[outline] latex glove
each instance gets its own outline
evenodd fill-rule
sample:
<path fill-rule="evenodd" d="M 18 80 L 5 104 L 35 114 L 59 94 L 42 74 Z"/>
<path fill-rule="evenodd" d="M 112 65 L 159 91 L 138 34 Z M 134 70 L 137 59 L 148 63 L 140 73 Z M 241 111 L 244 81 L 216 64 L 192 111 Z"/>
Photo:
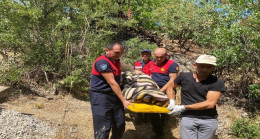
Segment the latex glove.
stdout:
<path fill-rule="evenodd" d="M 170 112 L 174 107 L 175 105 L 175 100 L 171 99 L 169 100 L 170 102 L 167 108 Z"/>
<path fill-rule="evenodd" d="M 184 105 L 175 105 L 173 109 L 171 110 L 172 111 L 167 114 L 172 115 L 177 115 L 181 114 L 181 112 L 185 111 L 185 109 Z"/>

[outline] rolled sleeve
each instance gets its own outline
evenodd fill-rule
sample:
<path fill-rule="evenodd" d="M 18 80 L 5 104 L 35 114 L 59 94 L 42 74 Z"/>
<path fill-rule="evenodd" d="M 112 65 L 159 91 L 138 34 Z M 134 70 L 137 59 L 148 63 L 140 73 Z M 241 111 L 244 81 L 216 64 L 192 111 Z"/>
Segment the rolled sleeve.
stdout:
<path fill-rule="evenodd" d="M 169 68 L 168 71 L 170 73 L 178 73 L 179 71 L 179 65 L 176 63 L 172 63 Z"/>
<path fill-rule="evenodd" d="M 113 71 L 113 70 L 110 64 L 108 64 L 110 63 L 105 60 L 101 59 L 102 60 L 97 61 L 95 65 L 95 69 L 99 72 L 101 73 L 104 72 L 109 72 Z"/>

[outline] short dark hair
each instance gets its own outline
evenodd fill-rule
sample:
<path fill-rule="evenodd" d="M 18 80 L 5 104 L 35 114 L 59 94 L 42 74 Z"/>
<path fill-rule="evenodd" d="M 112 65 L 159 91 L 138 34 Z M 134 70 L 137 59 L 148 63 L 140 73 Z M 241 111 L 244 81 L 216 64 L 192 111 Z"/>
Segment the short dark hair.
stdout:
<path fill-rule="evenodd" d="M 122 48 L 125 49 L 125 47 L 121 42 L 113 41 L 115 42 L 111 42 L 106 45 L 106 47 L 107 49 L 112 50 L 115 45 L 119 45 L 121 49 Z"/>

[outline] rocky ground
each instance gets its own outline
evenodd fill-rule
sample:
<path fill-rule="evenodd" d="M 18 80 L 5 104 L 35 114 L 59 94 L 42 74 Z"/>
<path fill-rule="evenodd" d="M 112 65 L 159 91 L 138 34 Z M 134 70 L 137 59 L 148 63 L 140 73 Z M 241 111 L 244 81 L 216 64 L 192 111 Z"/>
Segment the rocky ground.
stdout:
<path fill-rule="evenodd" d="M 56 95 L 45 97 L 26 95 L 20 95 L 19 97 L 11 98 L 8 100 L 0 103 L 0 138 L 10 139 L 17 138 L 27 138 L 29 139 L 34 138 L 41 139 L 45 138 L 62 139 L 89 139 L 93 138 L 93 130 L 91 110 L 89 102 L 79 100 L 74 98 L 69 95 L 65 96 L 60 95 Z M 233 120 L 238 117 L 247 116 L 242 110 L 238 110 L 226 102 L 218 105 L 219 119 L 219 128 L 217 132 L 216 138 L 221 139 L 231 139 L 229 128 L 232 124 Z M 148 139 L 154 136 L 149 123 L 136 123 L 132 113 L 126 112 L 126 131 L 123 138 L 126 139 Z M 167 134 L 165 138 L 173 139 L 174 138 L 179 139 L 179 132 L 178 117 L 174 117 L 172 116 L 167 127 Z"/>

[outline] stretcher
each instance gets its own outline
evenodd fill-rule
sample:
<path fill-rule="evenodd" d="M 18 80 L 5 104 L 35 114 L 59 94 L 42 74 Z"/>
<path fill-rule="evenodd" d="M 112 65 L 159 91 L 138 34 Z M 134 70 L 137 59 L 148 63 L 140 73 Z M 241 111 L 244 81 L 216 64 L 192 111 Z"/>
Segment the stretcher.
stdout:
<path fill-rule="evenodd" d="M 131 111 L 137 113 L 169 113 L 170 111 L 166 109 L 168 108 L 164 107 L 163 107 L 155 105 L 148 104 L 142 103 L 130 103 L 133 105 L 129 105 L 128 108 Z"/>

